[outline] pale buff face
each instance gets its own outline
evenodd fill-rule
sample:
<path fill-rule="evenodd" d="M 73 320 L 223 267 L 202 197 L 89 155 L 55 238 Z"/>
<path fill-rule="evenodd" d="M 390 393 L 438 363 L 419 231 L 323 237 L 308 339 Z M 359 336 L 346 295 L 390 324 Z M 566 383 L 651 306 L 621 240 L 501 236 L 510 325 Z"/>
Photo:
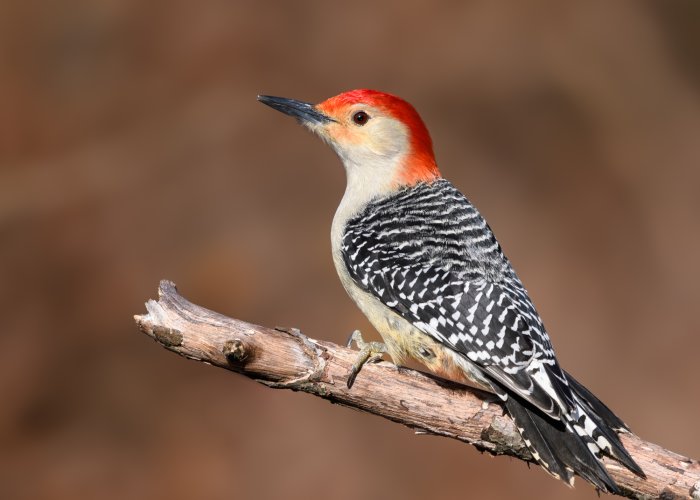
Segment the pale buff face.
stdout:
<path fill-rule="evenodd" d="M 325 106 L 322 102 L 316 108 L 333 119 L 333 122 L 318 124 L 310 123 L 306 125 L 333 148 L 341 159 L 347 171 L 349 180 L 353 178 L 370 179 L 393 178 L 391 173 L 408 153 L 410 148 L 409 131 L 405 125 L 377 107 L 361 103 L 338 107 Z M 364 123 L 357 123 L 357 114 L 364 112 L 368 118 Z"/>

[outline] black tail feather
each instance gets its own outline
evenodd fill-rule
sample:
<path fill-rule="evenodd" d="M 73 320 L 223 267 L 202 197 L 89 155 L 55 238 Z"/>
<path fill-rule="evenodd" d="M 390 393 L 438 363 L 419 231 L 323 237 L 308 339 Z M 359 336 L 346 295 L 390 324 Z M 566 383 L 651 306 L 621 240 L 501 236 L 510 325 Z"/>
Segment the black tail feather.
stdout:
<path fill-rule="evenodd" d="M 589 449 L 585 441 L 578 435 L 565 427 L 563 423 L 543 417 L 536 409 L 528 407 L 528 403 L 520 400 L 510 395 L 505 403 L 506 408 L 513 419 L 528 447 L 533 451 L 534 458 L 551 474 L 558 478 L 570 483 L 574 472 L 590 482 L 602 491 L 618 494 L 619 489 L 602 464 Z"/>
<path fill-rule="evenodd" d="M 615 430 L 620 430 L 629 431 L 629 427 L 590 391 L 567 372 L 564 372 L 570 387 L 585 406 L 584 406 L 587 411 L 589 410 L 601 417 L 604 422 L 611 428 Z"/>
<path fill-rule="evenodd" d="M 552 449 L 552 441 L 548 440 L 546 435 L 542 434 L 543 425 L 538 425 L 536 421 L 542 419 L 533 412 L 527 410 L 521 403 L 517 401 L 510 395 L 505 402 L 506 409 L 513 419 L 520 433 L 531 452 L 534 450 L 533 457 L 537 462 L 544 466 L 547 471 L 552 475 L 569 483 L 573 475 L 570 471 L 566 469 L 566 464 L 559 459 L 556 450 Z"/>
<path fill-rule="evenodd" d="M 603 403 L 584 386 L 570 375 L 571 374 L 565 373 L 570 387 L 577 401 L 584 409 L 590 418 L 592 418 L 600 432 L 611 444 L 613 457 L 621 463 L 627 468 L 642 478 L 646 478 L 645 474 L 639 466 L 632 458 L 622 444 L 615 431 L 620 431 L 629 432 L 628 426 L 618 417 Z"/>

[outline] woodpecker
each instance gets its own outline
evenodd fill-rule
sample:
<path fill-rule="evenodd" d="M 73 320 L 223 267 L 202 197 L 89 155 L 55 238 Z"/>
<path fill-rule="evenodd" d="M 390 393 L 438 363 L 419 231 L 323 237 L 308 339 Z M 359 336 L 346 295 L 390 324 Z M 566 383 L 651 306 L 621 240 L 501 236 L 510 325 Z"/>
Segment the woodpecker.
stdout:
<path fill-rule="evenodd" d="M 398 366 L 413 358 L 439 376 L 457 382 L 474 384 L 496 395 L 514 421 L 534 460 L 553 476 L 573 486 L 574 473 L 586 479 L 602 492 L 621 492 L 599 459 L 607 454 L 641 477 L 646 477 L 619 440 L 618 433 L 630 432 L 628 427 L 592 393 L 559 366 L 546 329 L 524 287 L 484 218 L 462 193 L 441 176 L 436 163 L 430 134 L 414 107 L 399 97 L 378 91 L 362 89 L 341 93 L 316 105 L 287 98 L 258 95 L 260 102 L 295 118 L 333 148 L 346 168 L 347 187 L 333 220 L 331 232 L 333 260 L 343 287 L 382 337 L 384 344 L 364 342 L 358 332 L 352 335 L 362 352 L 348 379 L 349 388 L 363 363 L 386 351 Z"/>

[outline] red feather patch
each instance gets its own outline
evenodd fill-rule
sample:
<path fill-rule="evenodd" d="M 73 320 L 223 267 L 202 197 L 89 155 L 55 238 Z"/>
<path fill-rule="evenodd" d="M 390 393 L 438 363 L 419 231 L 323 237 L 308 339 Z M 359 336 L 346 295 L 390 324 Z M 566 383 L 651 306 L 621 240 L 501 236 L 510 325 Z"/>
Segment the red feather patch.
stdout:
<path fill-rule="evenodd" d="M 413 106 L 404 100 L 394 95 L 373 90 L 365 89 L 358 89 L 340 94 L 327 100 L 320 104 L 319 108 L 332 115 L 341 109 L 360 103 L 364 103 L 381 110 L 404 124 L 409 129 L 411 151 L 398 180 L 401 185 L 411 185 L 421 182 L 429 182 L 441 177 L 434 156 L 431 138 L 426 126 Z"/>

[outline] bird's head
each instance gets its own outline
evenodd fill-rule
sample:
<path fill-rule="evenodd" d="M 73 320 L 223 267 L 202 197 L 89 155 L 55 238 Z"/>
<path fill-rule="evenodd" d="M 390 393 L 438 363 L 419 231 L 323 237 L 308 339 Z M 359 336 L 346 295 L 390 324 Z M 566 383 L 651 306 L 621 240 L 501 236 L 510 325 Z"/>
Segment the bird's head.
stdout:
<path fill-rule="evenodd" d="M 427 129 L 414 107 L 399 97 L 372 90 L 361 89 L 343 93 L 315 105 L 291 99 L 268 96 L 258 96 L 258 100 L 282 112 L 295 117 L 302 124 L 319 136 L 333 148 L 341 159 L 346 169 L 349 184 L 374 185 L 384 191 L 434 180 L 440 176 L 434 157 L 431 140 Z"/>

